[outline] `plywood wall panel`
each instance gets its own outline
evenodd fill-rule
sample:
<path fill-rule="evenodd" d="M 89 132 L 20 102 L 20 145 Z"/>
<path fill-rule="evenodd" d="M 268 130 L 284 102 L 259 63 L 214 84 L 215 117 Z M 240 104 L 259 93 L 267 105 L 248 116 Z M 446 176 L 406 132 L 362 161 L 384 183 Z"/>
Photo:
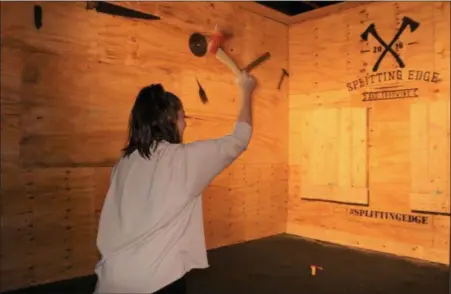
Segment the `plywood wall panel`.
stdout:
<path fill-rule="evenodd" d="M 450 62 L 450 49 L 451 37 L 448 32 L 451 25 L 449 10 L 449 4 L 445 2 L 436 2 L 434 5 L 433 15 L 435 20 L 434 33 L 434 63 L 436 72 L 440 73 L 439 79 L 443 81 L 441 84 L 434 84 L 434 89 L 435 93 L 441 93 L 440 97 L 444 99 L 449 99 L 450 88 L 450 84 L 444 81 L 451 81 L 449 66 Z"/>
<path fill-rule="evenodd" d="M 297 119 L 301 124 L 301 137 L 295 144 L 302 151 L 298 154 L 301 167 L 301 195 L 302 199 L 334 201 L 338 202 L 368 204 L 367 157 L 367 108 L 347 107 L 337 108 L 331 107 L 326 108 L 310 109 L 302 113 Z"/>
<path fill-rule="evenodd" d="M 427 103 L 419 103 L 411 105 L 411 195 L 410 197 L 412 209 L 440 213 L 450 213 L 450 180 L 448 174 L 450 166 L 449 161 L 450 140 L 449 122 L 450 114 L 449 101 L 440 100 Z"/>
<path fill-rule="evenodd" d="M 410 179 L 405 174 L 409 167 L 409 162 L 410 158 L 405 156 L 409 151 L 410 145 L 410 136 L 408 119 L 409 119 L 409 107 L 405 102 L 395 104 L 390 101 L 382 101 L 376 105 L 375 102 L 370 112 L 370 137 L 369 156 L 370 172 L 369 176 L 370 186 L 378 189 L 389 190 L 395 193 L 408 190 Z M 372 197 L 371 201 L 387 203 L 393 203 L 389 200 L 383 199 L 380 201 Z M 393 198 L 393 196 L 387 196 Z"/>
<path fill-rule="evenodd" d="M 30 167 L 71 167 L 94 166 L 102 167 L 111 166 L 120 155 L 120 151 L 123 147 L 127 136 L 122 132 L 115 132 L 103 131 L 101 132 L 77 133 L 70 135 L 30 135 L 23 137 L 20 148 L 21 156 L 21 166 L 25 168 Z M 106 150 L 100 150 L 99 148 L 106 139 L 109 143 Z"/>
<path fill-rule="evenodd" d="M 448 264 L 449 258 L 449 202 L 449 194 L 445 188 L 449 183 L 443 179 L 449 179 L 449 132 L 445 126 L 449 126 L 449 23 L 450 5 L 444 2 L 434 4 L 398 2 L 380 2 L 365 4 L 338 12 L 332 16 L 312 18 L 290 26 L 290 114 L 290 132 L 289 153 L 290 175 L 287 232 L 322 240 Z M 308 149 L 316 145 L 310 140 L 302 140 L 302 123 L 307 113 L 320 107 L 343 109 L 350 107 L 364 107 L 368 109 L 367 139 L 369 204 L 361 206 L 324 202 L 331 199 L 303 200 L 302 183 L 307 180 L 305 174 L 312 169 L 303 165 L 302 160 Z M 372 70 L 384 48 L 372 33 L 363 41 L 360 35 L 373 23 L 380 38 L 388 45 L 403 22 L 403 17 L 408 17 L 420 24 L 413 33 L 407 27 L 393 47 L 406 66 L 401 68 L 392 53 L 388 52 L 381 62 L 376 72 Z M 389 91 L 418 88 L 416 98 L 365 101 L 365 93 Z M 421 112 L 411 115 L 412 107 L 423 107 L 427 109 L 437 107 L 433 120 L 436 127 L 431 132 L 430 121 L 415 119 Z M 326 50 L 328 65 L 319 63 L 313 55 L 318 54 L 317 48 L 330 46 L 332 40 L 341 51 Z M 328 79 L 321 80 L 321 86 L 311 85 L 308 76 L 310 72 L 317 76 L 330 76 L 334 78 L 330 83 Z M 421 184 L 429 189 L 427 194 L 422 194 L 416 198 L 413 188 Z M 334 34 L 329 37 L 323 37 L 330 29 L 331 19 L 342 20 L 334 22 Z M 327 175 L 336 169 L 332 160 L 331 165 L 323 172 L 325 181 Z M 320 149 L 314 157 L 327 158 L 326 152 Z M 432 197 L 439 186 L 444 189 L 442 194 Z M 437 213 L 420 213 L 428 206 Z M 340 150 L 346 147 L 338 139 L 335 143 Z M 314 40 L 314 46 L 307 45 L 303 40 Z M 428 136 L 435 136 L 430 142 L 425 141 Z M 331 128 L 330 124 L 325 120 L 324 126 Z M 427 177 L 425 173 L 430 169 L 432 174 Z M 343 182 L 348 178 L 341 172 Z M 343 73 L 343 59 L 346 67 Z M 430 183 L 433 177 L 437 183 Z M 341 162 L 347 158 L 340 156 Z"/>
<path fill-rule="evenodd" d="M 208 241 L 209 247 L 217 247 L 229 244 L 236 243 L 255 238 L 260 235 L 267 235 L 274 230 L 285 230 L 286 203 L 285 197 L 278 191 L 282 190 L 287 193 L 286 185 L 288 176 L 286 164 L 258 164 L 246 165 L 242 159 L 238 164 L 232 166 L 219 176 L 215 182 L 209 187 L 205 193 L 204 209 L 207 227 L 211 228 L 208 232 Z M 259 196 L 243 198 L 243 193 L 254 193 Z M 221 207 L 214 208 L 214 202 L 224 201 Z M 268 182 L 270 178 L 274 180 Z"/>
<path fill-rule="evenodd" d="M 19 144 L 21 136 L 20 128 L 21 124 L 20 109 L 21 111 L 20 96 L 21 72 L 23 64 L 21 58 L 20 51 L 12 49 L 4 49 L 2 47 L 1 54 L 2 65 L 1 72 L 2 80 L 0 103 L 1 101 L 0 114 L 0 123 L 1 131 L 0 138 L 1 158 L 2 168 L 14 170 L 15 164 L 19 158 Z M 2 172 L 2 186 L 5 184 L 4 177 L 5 176 Z M 6 68 L 11 68 L 11 70 L 6 70 Z"/>
<path fill-rule="evenodd" d="M 139 21 L 110 16 L 85 9 L 86 2 L 23 2 L 19 3 L 2 3 L 1 125 L 2 151 L 1 189 L 3 211 L 1 281 L 3 291 L 92 273 L 98 255 L 95 245 L 97 222 L 108 186 L 111 168 L 125 143 L 129 111 L 140 88 L 151 83 L 161 83 L 182 99 L 188 117 L 187 142 L 216 137 L 232 132 L 239 105 L 239 98 L 234 75 L 213 56 L 194 57 L 189 50 L 188 39 L 193 32 L 211 33 L 216 24 L 231 37 L 224 42 L 224 49 L 242 68 L 265 52 L 271 52 L 271 58 L 253 71 L 259 85 L 254 94 L 254 137 L 246 153 L 211 185 L 204 193 L 205 229 L 207 244 L 210 248 L 284 232 L 286 223 L 288 139 L 288 83 L 277 89 L 281 68 L 288 68 L 288 26 L 242 9 L 239 3 L 125 2 L 120 4 L 161 16 L 159 21 Z M 38 30 L 33 27 L 33 7 L 36 3 L 43 8 L 43 26 Z M 197 78 L 209 97 L 209 103 L 205 105 L 199 100 Z"/>

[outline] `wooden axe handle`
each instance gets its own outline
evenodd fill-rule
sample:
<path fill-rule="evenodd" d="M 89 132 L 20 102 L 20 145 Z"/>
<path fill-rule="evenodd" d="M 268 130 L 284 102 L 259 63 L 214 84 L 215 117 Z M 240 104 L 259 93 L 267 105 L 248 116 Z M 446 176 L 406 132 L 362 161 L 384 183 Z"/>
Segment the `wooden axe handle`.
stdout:
<path fill-rule="evenodd" d="M 238 77 L 242 75 L 241 71 L 237 66 L 233 60 L 220 48 L 218 48 L 216 54 L 216 58 L 232 70 L 232 72 Z"/>

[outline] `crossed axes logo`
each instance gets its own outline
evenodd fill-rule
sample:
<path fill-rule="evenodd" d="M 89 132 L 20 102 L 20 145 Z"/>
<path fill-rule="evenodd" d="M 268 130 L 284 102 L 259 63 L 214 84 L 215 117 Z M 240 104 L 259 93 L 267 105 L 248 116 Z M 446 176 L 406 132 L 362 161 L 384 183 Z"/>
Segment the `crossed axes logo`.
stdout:
<path fill-rule="evenodd" d="M 413 32 L 419 27 L 419 23 L 407 17 L 403 17 L 401 25 L 396 34 L 393 38 L 391 42 L 387 45 L 383 39 L 381 38 L 376 30 L 375 24 L 373 23 L 361 34 L 361 38 L 365 41 L 369 41 L 368 40 L 370 34 L 384 47 L 384 51 L 381 54 L 373 67 L 372 71 L 375 72 L 378 70 L 380 64 L 388 52 L 390 52 L 396 60 L 400 67 L 404 69 L 405 65 L 399 55 L 392 47 L 400 37 L 404 31 L 408 28 L 410 28 L 410 31 Z"/>

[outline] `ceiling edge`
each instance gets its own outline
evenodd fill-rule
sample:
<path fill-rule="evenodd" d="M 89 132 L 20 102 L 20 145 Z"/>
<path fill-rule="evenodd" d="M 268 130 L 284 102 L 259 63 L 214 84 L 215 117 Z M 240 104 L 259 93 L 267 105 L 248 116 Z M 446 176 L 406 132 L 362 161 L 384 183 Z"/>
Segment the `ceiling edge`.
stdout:
<path fill-rule="evenodd" d="M 314 10 L 310 11 L 290 17 L 288 25 L 292 25 L 304 22 L 305 21 L 317 18 L 324 17 L 328 15 L 341 12 L 345 10 L 368 4 L 374 3 L 377 1 L 351 1 L 349 2 L 344 2 L 336 4 L 318 8 Z"/>
<path fill-rule="evenodd" d="M 291 23 L 291 16 L 285 14 L 276 10 L 262 5 L 255 2 L 249 2 L 236 2 L 237 6 L 238 5 L 244 10 L 258 14 L 264 17 L 283 24 L 287 25 Z"/>
<path fill-rule="evenodd" d="M 342 12 L 342 11 L 353 8 L 363 5 L 378 2 L 376 1 L 354 1 L 344 2 L 319 8 L 299 14 L 292 16 L 287 15 L 281 12 L 276 10 L 254 2 L 249 1 L 247 2 L 236 2 L 242 9 L 250 12 L 255 13 L 261 16 L 286 25 L 291 25 L 303 22 L 309 20 L 317 18 L 324 17 L 330 14 Z"/>

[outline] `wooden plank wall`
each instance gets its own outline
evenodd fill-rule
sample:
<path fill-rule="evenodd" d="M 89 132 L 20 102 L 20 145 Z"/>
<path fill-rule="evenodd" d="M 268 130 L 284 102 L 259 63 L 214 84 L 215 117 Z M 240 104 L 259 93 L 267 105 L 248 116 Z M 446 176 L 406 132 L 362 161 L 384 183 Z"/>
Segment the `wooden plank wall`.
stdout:
<path fill-rule="evenodd" d="M 311 238 L 436 262 L 449 264 L 450 160 L 450 2 L 374 2 L 331 13 L 327 16 L 308 19 L 290 26 L 289 39 L 290 82 L 289 89 L 289 153 L 290 177 L 287 232 Z M 392 46 L 405 64 L 402 69 L 389 50 L 377 69 L 372 69 L 385 48 L 376 38 L 376 33 L 388 46 L 403 23 L 408 25 Z M 368 27 L 370 32 L 366 41 L 360 36 Z"/>
<path fill-rule="evenodd" d="M 288 190 L 288 117 L 288 84 L 277 90 L 281 69 L 288 66 L 288 26 L 242 9 L 239 4 L 214 2 L 165 2 L 120 3 L 162 17 L 160 21 L 134 21 L 85 10 L 85 2 L 2 3 L 1 7 L 1 195 L 2 199 L 1 256 L 1 290 L 13 289 L 92 273 L 98 258 L 95 243 L 98 216 L 107 189 L 110 170 L 125 142 L 129 110 L 139 89 L 151 83 L 162 82 L 166 88 L 180 96 L 189 117 L 186 141 L 220 136 L 232 131 L 238 108 L 237 89 L 232 73 L 212 56 L 201 58 L 193 57 L 188 48 L 189 35 L 196 31 L 209 34 L 216 26 L 233 36 L 223 47 L 242 67 L 268 50 L 273 57 L 252 72 L 259 83 L 254 98 L 254 136 L 247 153 L 217 178 L 204 194 L 205 225 L 207 246 L 211 248 L 284 232 L 285 228 Z M 42 26 L 38 31 L 34 26 L 33 5 L 42 6 Z M 196 77 L 203 86 L 210 100 L 206 106 L 200 102 Z"/>

